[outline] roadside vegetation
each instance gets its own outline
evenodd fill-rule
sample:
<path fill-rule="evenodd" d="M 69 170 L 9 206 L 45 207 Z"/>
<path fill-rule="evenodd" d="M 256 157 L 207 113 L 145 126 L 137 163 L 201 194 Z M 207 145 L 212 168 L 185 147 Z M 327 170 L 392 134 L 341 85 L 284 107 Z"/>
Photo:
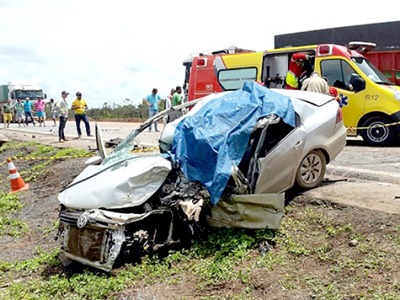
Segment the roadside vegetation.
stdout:
<path fill-rule="evenodd" d="M 87 115 L 95 120 L 103 119 L 129 119 L 140 122 L 145 121 L 148 117 L 148 106 L 143 104 L 135 105 L 129 102 L 131 101 L 126 101 L 123 105 L 114 103 L 110 104 L 105 102 L 101 108 L 92 108 L 87 111 Z M 164 109 L 163 103 L 159 106 L 160 111 Z"/>
<path fill-rule="evenodd" d="M 8 240 L 7 246 L 13 243 L 34 249 L 33 254 L 29 259 L 6 261 L 0 254 L 0 299 L 245 299 L 354 299 L 395 300 L 400 299 L 400 226 L 396 216 L 351 207 L 339 206 L 320 199 L 311 199 L 298 195 L 289 202 L 280 230 L 267 230 L 213 229 L 187 249 L 172 251 L 165 257 L 145 256 L 140 264 L 122 266 L 109 274 L 74 263 L 65 268 L 60 261 L 58 245 L 46 250 L 43 244 L 29 243 L 30 234 L 34 229 L 26 215 L 20 214 L 24 207 L 31 204 L 24 193 L 8 193 L 8 178 L 4 175 L 4 163 L 1 179 L 0 206 L 0 240 Z M 91 154 L 73 149 L 59 149 L 32 143 L 5 143 L 0 148 L 1 159 L 11 156 L 37 157 L 37 160 L 18 160 L 24 180 L 33 184 L 38 181 L 43 182 L 42 188 L 51 188 L 52 182 L 45 185 L 44 174 L 57 165 L 63 163 L 62 169 L 73 159 Z M 39 229 L 42 236 L 55 236 L 59 222 L 55 219 L 42 221 L 47 223 Z M 42 197 L 40 201 L 50 201 Z"/>

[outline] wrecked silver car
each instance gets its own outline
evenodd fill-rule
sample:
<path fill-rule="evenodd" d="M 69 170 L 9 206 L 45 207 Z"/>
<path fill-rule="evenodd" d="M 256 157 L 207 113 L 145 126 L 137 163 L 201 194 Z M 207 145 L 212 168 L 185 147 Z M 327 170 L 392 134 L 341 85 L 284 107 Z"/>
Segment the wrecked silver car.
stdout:
<path fill-rule="evenodd" d="M 58 198 L 61 203 L 59 237 L 62 255 L 68 258 L 108 272 L 123 262 L 138 262 L 144 254 L 165 251 L 186 246 L 207 227 L 279 228 L 284 209 L 284 192 L 296 184 L 303 188 L 312 188 L 319 185 L 324 176 L 326 164 L 338 155 L 345 146 L 346 134 L 338 104 L 332 97 L 308 92 L 294 91 L 270 90 L 256 83 L 246 83 L 241 90 L 211 95 L 160 113 L 145 122 L 120 143 L 108 156 L 105 151 L 100 128 L 96 125 L 96 137 L 100 156 L 88 160 L 89 166 L 70 184 L 61 191 Z M 191 110 L 180 118 L 166 125 L 159 139 L 159 149 L 156 153 L 144 151 L 137 142 L 137 136 L 154 122 L 161 120 L 166 114 L 192 106 Z"/>

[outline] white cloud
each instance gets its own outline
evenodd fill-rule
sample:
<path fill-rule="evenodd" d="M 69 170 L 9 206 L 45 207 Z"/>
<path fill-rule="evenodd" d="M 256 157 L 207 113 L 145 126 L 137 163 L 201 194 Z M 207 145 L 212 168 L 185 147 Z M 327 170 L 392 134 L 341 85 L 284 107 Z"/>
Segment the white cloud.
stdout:
<path fill-rule="evenodd" d="M 138 104 L 154 87 L 158 88 L 161 96 L 167 95 L 171 87 L 183 84 L 184 74 L 183 60 L 192 53 L 209 49 L 216 49 L 234 45 L 244 48 L 262 50 L 273 48 L 274 35 L 300 31 L 396 20 L 397 13 L 389 8 L 389 4 L 369 8 L 371 12 L 358 13 L 359 6 L 343 1 L 329 7 L 291 1 L 276 3 L 258 0 L 237 3 L 224 0 L 217 1 L 205 0 L 199 2 L 171 0 L 167 1 L 156 0 L 139 2 L 124 0 L 107 1 L 49 0 L 22 1 L 14 0 L 0 0 L 0 17 L 2 24 L 0 54 L 0 85 L 15 80 L 36 80 L 46 89 L 48 97 L 58 98 L 62 90 L 70 91 L 72 97 L 79 89 L 92 107 L 100 107 L 105 101 L 120 103 L 126 98 L 132 99 Z"/>

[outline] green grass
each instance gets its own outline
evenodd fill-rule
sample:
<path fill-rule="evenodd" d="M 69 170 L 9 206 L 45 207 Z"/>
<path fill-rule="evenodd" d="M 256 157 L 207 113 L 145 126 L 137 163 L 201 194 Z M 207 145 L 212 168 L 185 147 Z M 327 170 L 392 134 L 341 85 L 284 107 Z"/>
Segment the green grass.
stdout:
<path fill-rule="evenodd" d="M 61 264 L 57 258 L 58 250 L 48 253 L 38 250 L 34 259 L 11 264 L 6 262 L 0 263 L 0 270 L 7 276 L 1 277 L 0 285 L 9 282 L 7 287 L 0 295 L 0 299 L 13 299 L 18 296 L 22 299 L 109 299 L 110 295 L 129 287 L 137 287 L 144 284 L 149 285 L 163 282 L 169 285 L 181 284 L 180 273 L 190 273 L 198 277 L 198 288 L 203 288 L 210 284 L 215 284 L 238 278 L 242 283 L 246 283 L 252 268 L 250 266 L 245 268 L 240 267 L 241 262 L 249 260 L 250 252 L 258 242 L 263 241 L 265 237 L 272 237 L 273 232 L 268 230 L 256 231 L 249 235 L 243 230 L 213 230 L 207 239 L 195 243 L 190 249 L 171 252 L 166 258 L 161 260 L 156 257 L 144 257 L 140 264 L 127 266 L 113 274 L 107 274 L 84 268 L 82 272 L 78 272 L 69 277 L 63 272 L 59 272 L 46 278 L 37 277 L 31 280 L 24 280 L 33 273 L 40 274 L 49 269 L 62 269 Z M 244 287 L 242 292 L 234 299 L 244 299 L 250 288 Z"/>
<path fill-rule="evenodd" d="M 382 249 L 372 251 L 373 241 L 359 250 L 351 249 L 362 254 L 360 259 L 350 258 L 343 249 L 337 256 L 336 267 L 322 277 L 317 274 L 303 274 L 301 268 L 296 268 L 300 261 L 312 259 L 326 263 L 330 260 L 325 258 L 334 249 L 327 243 L 313 249 L 307 248 L 306 241 L 299 243 L 301 234 L 317 225 L 314 221 L 306 222 L 287 218 L 283 221 L 282 229 L 277 232 L 266 230 L 248 231 L 235 229 L 215 229 L 209 232 L 206 238 L 196 241 L 190 248 L 179 251 L 172 251 L 165 259 L 160 259 L 155 256 L 145 256 L 140 264 L 128 265 L 108 274 L 89 268 L 83 267 L 72 273 L 64 272 L 58 257 L 58 249 L 47 253 L 38 248 L 35 259 L 14 263 L 0 262 L 0 285 L 5 286 L 0 292 L 0 299 L 76 299 L 112 299 L 121 291 L 128 289 L 140 289 L 147 286 L 174 285 L 188 284 L 185 280 L 185 274 L 193 279 L 191 285 L 197 290 L 206 292 L 201 299 L 252 299 L 251 293 L 255 292 L 253 272 L 282 272 L 275 280 L 281 287 L 283 291 L 307 290 L 311 298 L 332 300 L 343 299 L 395 299 L 400 291 L 400 283 L 395 281 L 389 286 L 374 286 L 356 293 L 343 290 L 342 283 L 350 281 L 356 285 L 367 282 L 375 274 L 390 274 L 396 271 L 389 268 L 387 264 L 390 260 L 389 254 Z M 207 290 L 213 286 L 229 285 L 231 282 L 239 285 L 234 294 L 225 296 L 207 294 Z M 276 240 L 281 250 L 274 249 L 261 256 L 257 250 L 259 242 Z M 319 237 L 329 242 L 339 235 L 329 236 L 325 235 L 325 229 L 321 227 Z M 340 232 L 349 230 L 347 223 L 337 226 Z M 355 236 L 362 236 L 352 228 L 351 233 Z M 349 270 L 353 270 L 353 274 L 348 277 Z M 362 252 L 370 249 L 369 253 Z M 291 227 L 298 224 L 298 228 Z M 36 276 L 49 273 L 45 276 Z"/>
<path fill-rule="evenodd" d="M 15 217 L 15 213 L 19 211 L 23 206 L 19 198 L 17 193 L 8 193 L 0 191 L 0 236 L 7 235 L 15 237 L 18 237 L 24 233 L 29 229 L 26 224 Z"/>

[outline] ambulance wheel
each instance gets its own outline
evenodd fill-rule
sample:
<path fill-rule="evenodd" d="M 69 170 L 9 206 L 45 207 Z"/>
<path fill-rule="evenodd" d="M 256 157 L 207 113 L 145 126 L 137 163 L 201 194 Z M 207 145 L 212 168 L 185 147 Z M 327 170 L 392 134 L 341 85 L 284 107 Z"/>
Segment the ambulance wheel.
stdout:
<path fill-rule="evenodd" d="M 317 187 L 322 181 L 325 174 L 326 168 L 326 159 L 324 155 L 321 151 L 317 150 L 312 150 L 304 157 L 296 173 L 296 184 L 299 188 L 304 189 L 311 189 Z"/>
<path fill-rule="evenodd" d="M 364 122 L 363 127 L 368 127 L 365 129 L 361 129 L 361 135 L 365 143 L 369 145 L 376 146 L 384 146 L 389 145 L 393 143 L 395 139 L 395 126 L 386 126 L 386 124 L 390 124 L 391 120 L 388 118 L 380 116 L 373 116 L 368 119 Z"/>

